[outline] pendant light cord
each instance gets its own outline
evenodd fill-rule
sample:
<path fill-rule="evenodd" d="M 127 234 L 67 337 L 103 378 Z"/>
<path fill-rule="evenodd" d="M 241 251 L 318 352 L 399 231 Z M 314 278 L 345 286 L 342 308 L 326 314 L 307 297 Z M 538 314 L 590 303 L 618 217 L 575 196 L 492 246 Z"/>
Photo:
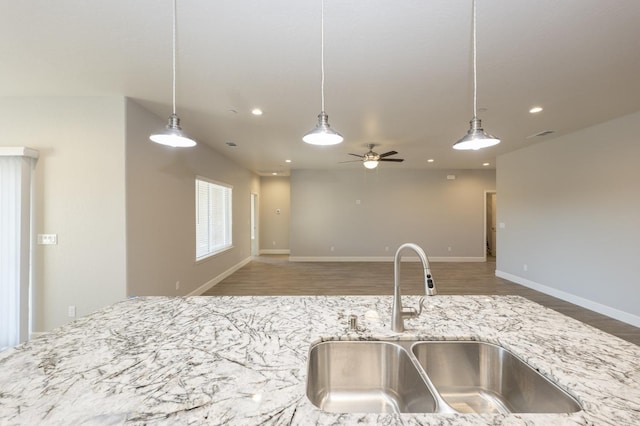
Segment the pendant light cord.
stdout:
<path fill-rule="evenodd" d="M 173 114 L 176 115 L 176 22 L 177 0 L 173 0 L 173 21 L 172 44 L 172 71 L 173 75 L 172 80 L 172 94 Z"/>
<path fill-rule="evenodd" d="M 476 49 L 477 51 L 476 42 L 476 2 L 477 1 L 473 0 L 472 5 L 472 34 L 473 56 L 473 105 L 474 103 L 473 118 L 476 119 L 477 117 L 477 70 Z"/>
<path fill-rule="evenodd" d="M 321 19 L 321 111 L 324 112 L 325 110 L 325 97 L 324 93 L 325 77 L 324 54 L 324 0 L 320 3 L 322 4 Z"/>

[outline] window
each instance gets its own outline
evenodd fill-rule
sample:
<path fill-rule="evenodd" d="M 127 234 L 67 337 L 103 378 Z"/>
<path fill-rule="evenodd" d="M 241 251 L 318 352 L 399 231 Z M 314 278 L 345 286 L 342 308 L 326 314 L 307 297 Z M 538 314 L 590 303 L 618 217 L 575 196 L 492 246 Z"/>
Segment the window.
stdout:
<path fill-rule="evenodd" d="M 206 180 L 202 178 L 196 178 L 196 255 L 196 260 L 200 260 L 207 257 L 232 247 L 232 187 L 230 186 Z"/>

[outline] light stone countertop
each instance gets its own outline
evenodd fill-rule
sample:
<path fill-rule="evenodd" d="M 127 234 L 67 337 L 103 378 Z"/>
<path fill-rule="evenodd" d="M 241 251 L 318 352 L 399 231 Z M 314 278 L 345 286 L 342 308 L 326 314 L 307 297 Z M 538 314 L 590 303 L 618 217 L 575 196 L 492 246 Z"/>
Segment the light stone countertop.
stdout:
<path fill-rule="evenodd" d="M 408 331 L 400 335 L 389 330 L 392 296 L 316 296 L 308 297 L 196 297 L 176 298 L 154 297 L 126 300 L 80 319 L 22 345 L 0 353 L 0 425 L 117 425 L 121 424 L 234 425 L 333 425 L 337 424 L 414 425 L 640 425 L 640 347 L 603 332 L 517 296 L 436 296 L 427 299 L 427 307 L 420 317 L 405 321 Z M 305 393 L 306 365 L 310 344 L 322 340 L 417 339 L 426 340 L 479 340 L 497 344 L 507 348 L 573 395 L 583 407 L 583 411 L 569 414 L 335 414 L 320 411 L 307 400 Z M 347 333 L 348 315 L 357 314 L 362 331 Z M 404 306 L 417 306 L 418 296 L 403 297 Z"/>

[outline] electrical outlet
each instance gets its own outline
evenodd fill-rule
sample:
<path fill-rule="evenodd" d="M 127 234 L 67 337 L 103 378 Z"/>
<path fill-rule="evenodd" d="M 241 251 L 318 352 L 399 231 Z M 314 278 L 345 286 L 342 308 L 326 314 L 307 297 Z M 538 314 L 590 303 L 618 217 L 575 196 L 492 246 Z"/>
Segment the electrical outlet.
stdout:
<path fill-rule="evenodd" d="M 448 246 L 448 252 L 451 252 L 452 251 L 452 247 L 450 246 Z"/>
<path fill-rule="evenodd" d="M 385 252 L 388 252 L 389 251 L 389 247 L 387 246 L 385 246 Z"/>
<path fill-rule="evenodd" d="M 57 243 L 57 234 L 38 234 L 37 237 L 37 244 L 40 245 L 56 245 Z"/>
<path fill-rule="evenodd" d="M 176 290 L 179 290 L 180 288 L 180 281 L 176 281 Z"/>
<path fill-rule="evenodd" d="M 528 266 L 527 264 L 523 264 L 523 269 L 525 272 L 528 271 Z"/>
<path fill-rule="evenodd" d="M 331 252 L 333 252 L 335 248 L 333 247 L 335 246 L 331 246 L 330 249 Z"/>
<path fill-rule="evenodd" d="M 76 307 L 72 305 L 68 306 L 68 317 L 76 318 Z"/>

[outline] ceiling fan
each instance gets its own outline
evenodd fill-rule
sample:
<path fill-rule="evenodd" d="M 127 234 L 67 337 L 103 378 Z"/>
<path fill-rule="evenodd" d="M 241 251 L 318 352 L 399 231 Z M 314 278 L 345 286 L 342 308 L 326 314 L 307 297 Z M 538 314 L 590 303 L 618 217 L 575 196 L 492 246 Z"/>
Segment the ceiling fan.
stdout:
<path fill-rule="evenodd" d="M 375 144 L 368 144 L 369 151 L 363 155 L 348 153 L 350 155 L 362 158 L 359 160 L 345 161 L 342 163 L 357 161 L 362 161 L 364 166 L 369 169 L 375 169 L 380 161 L 395 162 L 403 162 L 405 159 L 393 158 L 385 158 L 399 153 L 396 151 L 389 151 L 382 154 L 379 154 L 373 151 Z"/>

